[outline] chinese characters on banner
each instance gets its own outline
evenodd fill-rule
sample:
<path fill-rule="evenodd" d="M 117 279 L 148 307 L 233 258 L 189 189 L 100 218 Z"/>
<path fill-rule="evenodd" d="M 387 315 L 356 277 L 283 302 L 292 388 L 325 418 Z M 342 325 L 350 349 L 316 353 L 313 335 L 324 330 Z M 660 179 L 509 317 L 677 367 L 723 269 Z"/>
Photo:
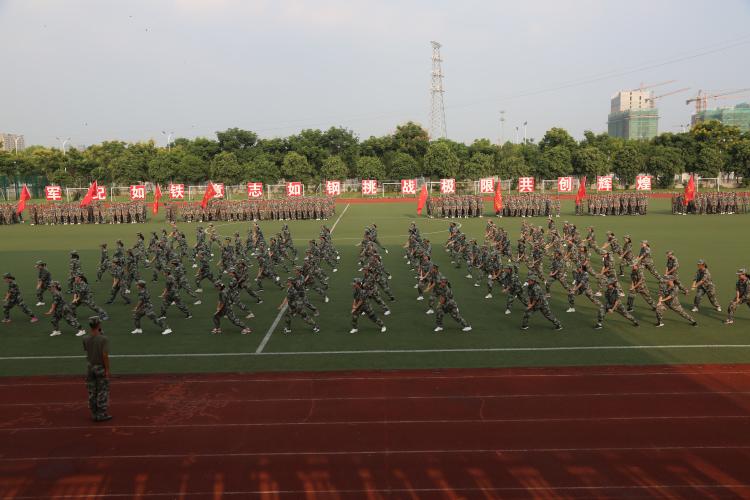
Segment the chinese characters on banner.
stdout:
<path fill-rule="evenodd" d="M 146 190 L 145 185 L 130 185 L 130 200 L 145 200 Z"/>
<path fill-rule="evenodd" d="M 637 175 L 636 180 L 636 190 L 640 190 L 649 191 L 652 189 L 652 176 L 648 175 Z"/>
<path fill-rule="evenodd" d="M 286 186 L 286 192 L 288 197 L 295 197 L 302 196 L 302 182 L 288 182 Z"/>
<path fill-rule="evenodd" d="M 341 184 L 339 180 L 332 180 L 327 182 L 326 180 L 325 191 L 328 196 L 337 196 L 341 194 Z"/>
<path fill-rule="evenodd" d="M 45 186 L 45 194 L 46 200 L 51 201 L 60 201 L 62 198 L 62 191 L 60 186 Z"/>
<path fill-rule="evenodd" d="M 261 198 L 263 195 L 263 183 L 259 182 L 247 182 L 247 194 L 249 199 L 257 198 Z"/>
<path fill-rule="evenodd" d="M 401 179 L 401 194 L 416 194 L 417 190 L 417 183 L 416 179 Z"/>
<path fill-rule="evenodd" d="M 107 190 L 106 186 L 101 185 L 97 185 L 97 187 L 96 192 L 92 198 L 92 200 L 103 201 L 107 199 Z"/>
<path fill-rule="evenodd" d="M 224 198 L 225 192 L 225 185 L 222 183 L 213 183 L 212 182 L 215 193 L 213 197 L 214 199 L 219 198 Z"/>
<path fill-rule="evenodd" d="M 608 176 L 597 176 L 597 191 L 612 191 L 612 176 L 610 175 Z"/>
<path fill-rule="evenodd" d="M 378 181 L 371 179 L 362 179 L 362 195 L 377 195 L 378 191 Z"/>
<path fill-rule="evenodd" d="M 492 194 L 494 191 L 494 178 L 484 178 L 479 180 L 479 190 L 481 194 Z"/>
<path fill-rule="evenodd" d="M 518 192 L 521 193 L 527 192 L 529 193 L 534 192 L 535 184 L 535 177 L 519 177 L 518 182 Z"/>
<path fill-rule="evenodd" d="M 184 184 L 169 184 L 169 193 L 170 199 L 174 200 L 179 199 L 184 199 L 185 193 L 185 188 Z"/>
<path fill-rule="evenodd" d="M 558 177 L 558 192 L 573 192 L 573 177 Z"/>
<path fill-rule="evenodd" d="M 455 179 L 440 179 L 440 190 L 441 194 L 454 194 L 456 186 L 455 185 Z"/>

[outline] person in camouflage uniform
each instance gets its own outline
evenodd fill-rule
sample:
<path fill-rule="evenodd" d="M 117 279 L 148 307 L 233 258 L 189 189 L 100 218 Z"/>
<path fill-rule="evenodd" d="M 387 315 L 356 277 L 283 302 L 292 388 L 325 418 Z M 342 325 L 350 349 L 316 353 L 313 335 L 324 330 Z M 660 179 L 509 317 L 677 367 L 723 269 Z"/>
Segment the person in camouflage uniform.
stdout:
<path fill-rule="evenodd" d="M 228 292 L 232 306 L 236 306 L 246 314 L 245 319 L 251 319 L 255 317 L 254 313 L 251 310 L 241 299 L 240 294 L 243 289 L 239 279 L 235 268 L 228 269 L 229 279 L 226 288 Z"/>
<path fill-rule="evenodd" d="M 73 299 L 70 305 L 73 313 L 76 313 L 78 306 L 85 305 L 90 309 L 95 312 L 102 321 L 108 320 L 109 318 L 105 310 L 95 303 L 93 296 L 86 277 L 82 275 L 78 275 L 74 283 L 74 292 Z"/>
<path fill-rule="evenodd" d="M 446 313 L 450 315 L 461 327 L 463 332 L 468 332 L 473 329 L 469 324 L 460 314 L 459 309 L 454 297 L 450 284 L 446 276 L 441 276 L 438 280 L 435 290 L 435 295 L 437 299 L 436 324 L 433 332 L 438 332 L 443 331 L 443 318 Z"/>
<path fill-rule="evenodd" d="M 484 298 L 487 299 L 492 299 L 493 297 L 492 293 L 495 282 L 500 282 L 502 278 L 503 270 L 501 258 L 501 254 L 495 250 L 490 256 L 485 265 L 485 269 L 487 289 L 487 293 Z"/>
<path fill-rule="evenodd" d="M 165 269 L 165 287 L 161 295 L 162 303 L 159 315 L 159 319 L 163 320 L 166 319 L 167 308 L 171 305 L 176 305 L 181 312 L 185 315 L 186 319 L 191 319 L 192 317 L 191 313 L 183 302 L 179 294 L 179 285 L 175 277 L 170 269 Z"/>
<path fill-rule="evenodd" d="M 204 279 L 208 279 L 212 284 L 214 281 L 214 277 L 210 267 L 210 263 L 206 251 L 201 250 L 196 255 L 196 262 L 198 269 L 196 273 L 195 284 L 196 288 L 195 293 L 202 293 L 201 283 Z"/>
<path fill-rule="evenodd" d="M 641 266 L 645 268 L 658 280 L 662 279 L 661 275 L 655 269 L 650 246 L 649 242 L 643 239 L 637 260 L 641 265 Z"/>
<path fill-rule="evenodd" d="M 59 329 L 60 320 L 64 319 L 69 325 L 77 330 L 76 336 L 83 336 L 86 332 L 82 328 L 69 304 L 65 300 L 62 294 L 59 281 L 52 281 L 50 289 L 52 293 L 52 303 L 51 308 L 44 314 L 48 316 L 52 316 L 51 321 L 54 329 L 50 336 L 60 336 L 62 333 Z"/>
<path fill-rule="evenodd" d="M 67 293 L 72 293 L 73 289 L 73 284 L 76 276 L 81 274 L 81 266 L 79 254 L 74 250 L 70 252 L 69 274 L 68 285 L 68 289 Z"/>
<path fill-rule="evenodd" d="M 162 335 L 168 335 L 173 332 L 166 323 L 164 319 L 158 317 L 154 311 L 149 292 L 145 280 L 138 280 L 137 284 L 138 294 L 138 301 L 133 310 L 133 319 L 135 327 L 131 334 L 142 334 L 141 319 L 145 316 L 151 320 L 162 329 Z"/>
<path fill-rule="evenodd" d="M 562 285 L 563 289 L 568 290 L 569 288 L 565 278 L 566 273 L 565 268 L 565 264 L 561 250 L 556 250 L 550 264 L 550 272 L 545 283 L 545 291 L 548 297 L 550 294 L 552 285 L 556 280 Z"/>
<path fill-rule="evenodd" d="M 214 326 L 211 332 L 213 334 L 221 334 L 221 318 L 225 317 L 233 324 L 241 329 L 241 334 L 246 335 L 252 333 L 252 330 L 245 325 L 242 321 L 237 318 L 232 310 L 232 298 L 229 291 L 221 280 L 216 280 L 214 285 L 218 292 L 217 306 L 212 319 Z"/>
<path fill-rule="evenodd" d="M 100 246 L 101 251 L 100 256 L 100 261 L 99 266 L 97 270 L 97 282 L 101 281 L 103 274 L 107 271 L 110 266 L 107 243 L 102 243 Z"/>
<path fill-rule="evenodd" d="M 664 326 L 663 319 L 663 313 L 667 307 L 691 323 L 692 326 L 697 326 L 697 322 L 683 309 L 679 301 L 678 294 L 679 292 L 672 279 L 667 277 L 661 281 L 660 290 L 660 296 L 656 308 L 657 323 L 656 326 L 660 327 Z"/>
<path fill-rule="evenodd" d="M 36 262 L 36 267 L 38 271 L 38 275 L 36 289 L 37 307 L 45 305 L 44 292 L 48 290 L 52 280 L 51 275 L 44 262 L 40 260 Z"/>
<path fill-rule="evenodd" d="M 635 317 L 629 312 L 625 308 L 622 304 L 617 286 L 618 284 L 616 279 L 610 278 L 607 284 L 607 288 L 605 294 L 605 301 L 604 306 L 605 310 L 605 314 L 609 314 L 613 312 L 616 312 L 630 321 L 635 326 L 639 326 L 639 323 Z M 600 320 L 595 326 L 596 329 L 601 329 L 603 326 Z"/>
<path fill-rule="evenodd" d="M 192 289 L 189 284 L 186 276 L 186 272 L 179 258 L 175 258 L 171 260 L 172 267 L 171 272 L 178 286 L 178 290 L 184 290 L 194 301 L 193 305 L 201 305 L 201 301 Z"/>
<path fill-rule="evenodd" d="M 258 264 L 258 272 L 255 279 L 258 291 L 263 291 L 262 280 L 265 278 L 271 279 L 273 283 L 277 285 L 281 289 L 282 287 L 279 276 L 275 272 L 270 264 L 267 255 L 260 254 L 256 257 Z"/>
<path fill-rule="evenodd" d="M 119 293 L 126 304 L 130 304 L 130 301 L 127 295 L 124 276 L 124 272 L 119 258 L 113 258 L 111 265 L 110 272 L 113 278 L 113 281 L 109 299 L 105 304 L 112 304 Z"/>
<path fill-rule="evenodd" d="M 125 259 L 120 262 L 124 262 L 123 273 L 123 279 L 125 290 L 125 294 L 130 294 L 133 282 L 141 279 L 138 265 L 138 261 L 134 251 L 132 249 L 128 249 L 125 254 Z"/>
<path fill-rule="evenodd" d="M 655 311 L 657 306 L 652 297 L 648 288 L 639 262 L 636 261 L 631 264 L 631 285 L 629 289 L 627 300 L 627 312 L 633 312 L 636 297 L 639 295 L 643 298 L 653 311 Z"/>
<path fill-rule="evenodd" d="M 304 285 L 300 285 L 295 278 L 287 277 L 287 285 L 286 296 L 284 300 L 280 305 L 278 309 L 283 310 L 285 305 L 287 306 L 284 317 L 285 323 L 283 331 L 286 334 L 292 334 L 291 324 L 294 316 L 300 316 L 304 322 L 313 327 L 313 333 L 319 333 L 320 329 L 313 318 L 309 315 L 305 309 L 306 303 Z"/>
<path fill-rule="evenodd" d="M 83 338 L 83 348 L 87 355 L 87 371 L 86 382 L 89 408 L 91 412 L 93 420 L 97 422 L 110 420 L 112 416 L 108 414 L 109 398 L 109 379 L 110 375 L 109 352 L 109 344 L 107 339 L 103 334 L 100 317 L 95 316 L 89 319 L 91 334 Z"/>
<path fill-rule="evenodd" d="M 730 325 L 734 323 L 734 317 L 738 306 L 744 304 L 750 307 L 750 281 L 746 269 L 742 268 L 737 271 L 738 278 L 736 284 L 736 291 L 734 299 L 730 303 L 728 307 L 728 316 L 724 323 Z"/>
<path fill-rule="evenodd" d="M 382 308 L 384 317 L 390 315 L 391 311 L 380 295 L 378 289 L 378 279 L 374 271 L 367 266 L 364 270 L 364 275 L 362 279 L 362 286 L 365 290 L 369 300 L 371 300 L 377 304 Z M 391 300 L 395 300 L 391 294 Z"/>
<path fill-rule="evenodd" d="M 630 265 L 633 260 L 632 245 L 632 240 L 630 235 L 624 235 L 622 248 L 620 254 L 619 272 L 619 276 L 624 277 L 625 266 Z"/>
<path fill-rule="evenodd" d="M 698 312 L 703 295 L 707 296 L 710 302 L 717 312 L 721 312 L 721 307 L 717 300 L 715 286 L 712 280 L 711 274 L 706 263 L 703 259 L 699 259 L 697 263 L 697 270 L 695 278 L 690 289 L 695 290 L 695 295 L 693 303 L 692 312 Z"/>
<path fill-rule="evenodd" d="M 358 321 L 360 315 L 365 315 L 380 328 L 380 333 L 385 333 L 387 329 L 382 320 L 376 316 L 368 302 L 369 294 L 367 290 L 363 285 L 361 279 L 355 278 L 353 282 L 353 300 L 351 312 L 351 321 L 352 327 L 349 333 L 353 334 L 358 332 Z"/>
<path fill-rule="evenodd" d="M 601 324 L 605 313 L 604 306 L 595 296 L 589 285 L 589 275 L 585 268 L 583 263 L 579 263 L 574 272 L 574 280 L 568 294 L 568 301 L 569 307 L 565 312 L 572 313 L 576 311 L 575 306 L 575 297 L 579 295 L 584 295 L 592 302 L 597 309 L 597 320 L 596 324 Z"/>
<path fill-rule="evenodd" d="M 518 265 L 514 262 L 510 262 L 505 266 L 501 282 L 503 286 L 503 290 L 507 295 L 505 313 L 507 315 L 511 314 L 511 308 L 514 300 L 516 299 L 525 305 L 528 301 L 524 295 L 524 288 L 520 280 Z"/>
<path fill-rule="evenodd" d="M 558 319 L 551 312 L 546 296 L 538 282 L 538 277 L 534 274 L 529 274 L 527 281 L 527 288 L 528 300 L 526 309 L 522 321 L 521 330 L 527 330 L 530 317 L 534 312 L 539 311 L 547 319 L 552 322 L 556 330 L 562 330 L 562 326 Z"/>
<path fill-rule="evenodd" d="M 36 323 L 38 319 L 31 310 L 24 302 L 19 288 L 15 281 L 15 277 L 10 273 L 5 273 L 3 277 L 4 280 L 8 286 L 7 292 L 4 298 L 3 313 L 4 314 L 2 323 L 11 323 L 10 312 L 14 306 L 22 310 L 25 314 L 31 318 L 31 323 Z"/>
<path fill-rule="evenodd" d="M 686 295 L 688 294 L 688 291 L 681 283 L 678 276 L 679 262 L 672 250 L 666 251 L 666 264 L 664 276 L 671 277 L 679 291 Z"/>

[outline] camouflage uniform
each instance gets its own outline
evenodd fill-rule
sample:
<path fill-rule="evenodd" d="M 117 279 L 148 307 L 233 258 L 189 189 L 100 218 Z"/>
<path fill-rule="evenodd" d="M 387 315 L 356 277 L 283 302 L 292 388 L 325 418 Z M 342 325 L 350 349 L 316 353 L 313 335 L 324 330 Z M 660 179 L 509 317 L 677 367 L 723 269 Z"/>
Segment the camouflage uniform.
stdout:
<path fill-rule="evenodd" d="M 693 309 L 697 311 L 700 305 L 703 295 L 707 296 L 712 306 L 720 310 L 720 306 L 716 297 L 716 293 L 715 286 L 712 280 L 711 274 L 706 265 L 702 268 L 699 268 L 696 274 L 695 281 L 695 285 L 696 291 L 693 304 Z"/>
<path fill-rule="evenodd" d="M 538 311 L 555 326 L 555 329 L 559 330 L 563 328 L 560 323 L 550 310 L 548 301 L 540 286 L 536 281 L 536 277 L 529 277 L 529 280 L 533 280 L 533 283 L 529 283 L 527 288 L 528 298 L 528 304 L 523 316 L 521 328 L 525 330 L 528 329 L 529 318 L 534 312 Z"/>
<path fill-rule="evenodd" d="M 303 287 L 295 286 L 294 280 L 290 279 L 288 284 L 286 301 L 287 307 L 284 318 L 285 322 L 284 333 L 291 333 L 291 323 L 294 316 L 300 316 L 304 322 L 312 326 L 315 333 L 319 332 L 319 328 L 314 319 L 309 315 L 305 309 L 305 293 Z"/>
<path fill-rule="evenodd" d="M 690 322 L 695 327 L 697 323 L 682 307 L 679 301 L 677 287 L 673 284 L 671 284 L 665 280 L 661 283 L 660 290 L 660 300 L 656 307 L 657 325 L 663 325 L 663 313 L 667 307 L 682 317 Z"/>
<path fill-rule="evenodd" d="M 508 265 L 505 269 L 502 279 L 503 290 L 507 293 L 505 314 L 510 314 L 511 308 L 514 300 L 516 299 L 525 305 L 526 299 L 524 295 L 524 288 L 520 280 L 518 272 L 518 267 L 515 265 Z"/>
<path fill-rule="evenodd" d="M 470 331 L 471 329 L 468 323 L 460 314 L 458 306 L 454 299 L 452 290 L 447 280 L 441 279 L 435 287 L 435 292 L 438 302 L 438 307 L 436 313 L 436 331 L 442 330 L 443 324 L 443 316 L 447 313 L 461 326 L 463 331 Z"/>
<path fill-rule="evenodd" d="M 103 363 L 103 359 L 99 359 L 100 353 L 108 353 L 108 340 L 101 334 L 94 336 L 88 336 L 83 339 L 83 347 L 87 354 L 88 361 L 86 381 L 89 408 L 95 421 L 107 420 L 110 418 L 108 414 L 109 392 L 109 381 L 106 376 L 106 371 Z"/>
<path fill-rule="evenodd" d="M 745 269 L 742 269 L 738 272 L 739 278 L 736 283 L 736 294 L 735 299 L 731 301 L 728 307 L 728 312 L 727 323 L 730 324 L 734 321 L 734 317 L 737 307 L 738 306 L 744 304 L 750 307 L 750 280 L 748 280 Z"/>
<path fill-rule="evenodd" d="M 107 320 L 108 318 L 106 311 L 95 303 L 91 290 L 84 276 L 80 276 L 74 284 L 74 299 L 71 303 L 72 311 L 75 313 L 78 307 L 82 305 L 85 305 L 97 314 L 101 320 Z"/>
<path fill-rule="evenodd" d="M 221 333 L 220 325 L 222 317 L 225 317 L 234 325 L 242 329 L 242 333 L 245 334 L 252 332 L 241 320 L 236 317 L 231 307 L 233 304 L 230 291 L 219 281 L 214 284 L 219 291 L 218 300 L 218 307 L 212 318 L 214 329 L 211 333 Z"/>
<path fill-rule="evenodd" d="M 79 257 L 76 251 L 70 253 L 71 257 L 69 267 L 68 293 L 72 293 L 73 289 L 73 284 L 76 276 L 81 275 L 81 266 Z"/>
<path fill-rule="evenodd" d="M 145 316 L 165 331 L 169 329 L 164 319 L 158 317 L 154 311 L 149 292 L 145 282 L 141 280 L 138 283 L 138 296 L 139 300 L 133 313 L 133 320 L 137 333 L 141 333 L 141 319 Z"/>
<path fill-rule="evenodd" d="M 202 291 L 201 284 L 204 279 L 208 279 L 210 282 L 214 282 L 214 277 L 211 271 L 209 261 L 205 253 L 201 251 L 197 255 L 197 261 L 198 269 L 196 273 L 195 283 L 196 291 Z"/>
<path fill-rule="evenodd" d="M 363 287 L 361 281 L 357 279 L 353 288 L 353 296 L 354 300 L 353 309 L 351 315 L 351 319 L 352 333 L 357 333 L 359 316 L 364 314 L 373 322 L 379 326 L 381 330 L 384 328 L 384 324 L 382 320 L 376 316 L 368 302 L 369 296 L 368 290 Z"/>
<path fill-rule="evenodd" d="M 638 326 L 639 324 L 635 317 L 629 312 L 626 309 L 621 302 L 619 292 L 616 286 L 616 281 L 610 280 L 608 283 L 608 287 L 605 293 L 605 312 L 607 313 L 615 311 L 633 323 L 633 325 Z M 601 322 L 599 322 L 596 327 L 601 327 Z"/>
<path fill-rule="evenodd" d="M 23 312 L 32 319 L 32 323 L 36 321 L 36 317 L 28 306 L 24 302 L 18 286 L 15 282 L 15 278 L 7 272 L 4 276 L 5 281 L 8 283 L 8 290 L 6 294 L 3 309 L 4 317 L 3 322 L 10 322 L 10 312 L 12 308 L 17 306 Z"/>
<path fill-rule="evenodd" d="M 45 301 L 44 300 L 44 292 L 48 290 L 50 286 L 51 280 L 51 274 L 47 268 L 46 269 L 46 264 L 41 261 L 37 261 L 38 275 L 38 279 L 36 291 L 36 297 L 39 305 L 43 305 Z"/>
<path fill-rule="evenodd" d="M 162 303 L 159 316 L 161 318 L 165 318 L 168 307 L 173 304 L 177 306 L 178 308 L 188 319 L 192 317 L 188 309 L 182 300 L 179 294 L 179 286 L 175 277 L 171 272 L 167 272 L 165 279 L 165 288 L 162 295 Z"/>
<path fill-rule="evenodd" d="M 638 265 L 632 267 L 631 274 L 631 286 L 628 293 L 627 302 L 627 310 L 631 313 L 634 309 L 635 298 L 639 295 L 645 300 L 652 310 L 656 311 L 656 304 L 651 296 L 650 292 L 646 284 L 644 274 Z"/>
<path fill-rule="evenodd" d="M 52 292 L 52 301 L 53 307 L 51 321 L 55 332 L 59 332 L 59 324 L 61 319 L 64 319 L 68 324 L 79 332 L 81 332 L 81 326 L 76 317 L 70 305 L 65 300 L 59 288 L 55 287 L 53 283 Z"/>
<path fill-rule="evenodd" d="M 105 304 L 112 304 L 114 301 L 118 293 L 122 297 L 126 304 L 130 304 L 130 300 L 126 295 L 126 291 L 124 275 L 124 271 L 120 264 L 120 260 L 116 258 L 112 261 L 110 273 L 113 277 L 113 282 L 109 299 Z"/>
<path fill-rule="evenodd" d="M 108 244 L 104 243 L 100 245 L 101 249 L 100 262 L 99 266 L 97 270 L 97 281 L 101 281 L 102 276 L 106 272 L 110 265 L 108 253 L 107 245 Z"/>

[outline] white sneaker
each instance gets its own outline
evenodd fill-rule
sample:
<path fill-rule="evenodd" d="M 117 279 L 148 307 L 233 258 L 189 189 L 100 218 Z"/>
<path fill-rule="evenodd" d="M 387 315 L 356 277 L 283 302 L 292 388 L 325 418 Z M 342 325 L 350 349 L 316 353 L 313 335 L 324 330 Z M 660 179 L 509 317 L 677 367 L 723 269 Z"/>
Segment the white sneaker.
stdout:
<path fill-rule="evenodd" d="M 156 319 L 160 320 L 165 320 L 166 318 L 166 316 L 160 316 L 160 317 Z"/>
<path fill-rule="evenodd" d="M 333 268 L 332 272 L 335 272 L 333 273 L 337 272 L 337 268 Z"/>
<path fill-rule="evenodd" d="M 192 268 L 196 268 L 199 266 L 197 264 L 193 264 L 192 267 Z"/>
<path fill-rule="evenodd" d="M 82 329 L 76 333 L 77 338 L 85 335 L 86 333 L 86 331 Z"/>
<path fill-rule="evenodd" d="M 417 301 L 421 301 L 424 300 L 424 297 L 420 295 L 420 296 L 417 297 Z"/>
<path fill-rule="evenodd" d="M 576 312 L 575 308 L 574 307 L 570 307 L 565 311 L 568 313 L 572 313 Z"/>
<path fill-rule="evenodd" d="M 700 310 L 696 307 L 692 307 L 691 311 L 693 312 L 697 312 Z"/>
<path fill-rule="evenodd" d="M 199 288 L 194 291 L 197 293 L 203 293 L 203 289 L 201 288 Z"/>
<path fill-rule="evenodd" d="M 427 310 L 425 314 L 429 315 L 434 314 L 434 310 L 430 308 L 430 309 Z"/>
<path fill-rule="evenodd" d="M 254 313 L 250 312 L 244 317 L 247 319 L 251 319 L 255 317 Z"/>
<path fill-rule="evenodd" d="M 720 306 L 717 306 L 716 310 L 717 312 L 721 312 L 722 310 Z"/>
<path fill-rule="evenodd" d="M 381 333 L 385 333 L 387 330 L 387 329 L 385 325 L 381 327 L 380 331 Z"/>
<path fill-rule="evenodd" d="M 412 287 L 415 289 L 419 288 L 418 287 L 418 283 L 414 283 L 416 284 Z"/>
<path fill-rule="evenodd" d="M 596 292 L 594 295 L 594 296 L 599 297 L 603 296 L 602 295 L 602 293 L 600 292 Z"/>
<path fill-rule="evenodd" d="M 54 330 L 50 335 L 50 337 L 53 337 L 58 336 L 62 334 L 62 332 L 58 330 Z"/>
<path fill-rule="evenodd" d="M 486 294 L 484 298 L 487 299 L 492 299 L 493 297 L 494 296 L 490 293 Z"/>
<path fill-rule="evenodd" d="M 510 309 L 506 309 L 505 312 L 506 315 L 510 315 L 511 314 L 511 310 Z"/>
<path fill-rule="evenodd" d="M 389 252 L 387 248 L 385 249 L 384 249 L 386 254 L 390 253 Z"/>
<path fill-rule="evenodd" d="M 131 330 L 131 334 L 141 334 L 143 329 L 137 328 L 132 331 Z"/>
<path fill-rule="evenodd" d="M 472 330 L 472 328 L 469 324 L 469 326 L 467 326 L 463 328 L 462 329 L 463 332 L 468 332 Z"/>
<path fill-rule="evenodd" d="M 390 280 L 392 279 L 392 275 L 389 275 L 387 279 Z"/>
<path fill-rule="evenodd" d="M 324 297 L 324 302 L 327 303 L 330 301 L 329 297 L 327 296 Z"/>
<path fill-rule="evenodd" d="M 200 300 L 196 300 L 193 304 L 194 305 L 201 305 L 202 303 L 203 302 L 199 299 Z"/>
<path fill-rule="evenodd" d="M 391 312 L 390 310 L 386 310 L 384 313 L 384 316 L 388 316 L 392 313 Z"/>
<path fill-rule="evenodd" d="M 340 256 L 337 255 L 336 260 L 340 260 Z"/>
<path fill-rule="evenodd" d="M 170 328 L 166 328 L 162 333 L 162 335 L 168 335 L 172 333 L 172 330 Z"/>
<path fill-rule="evenodd" d="M 46 305 L 44 304 L 46 303 L 39 301 L 41 302 L 37 302 L 35 305 L 38 307 Z"/>
<path fill-rule="evenodd" d="M 441 326 L 436 326 L 433 331 L 436 332 L 438 332 L 443 331 L 443 327 Z"/>
<path fill-rule="evenodd" d="M 279 281 L 280 279 L 279 275 L 278 277 L 277 275 L 275 278 L 275 281 Z"/>
<path fill-rule="evenodd" d="M 358 329 L 357 328 L 353 328 L 348 332 L 351 334 L 357 333 L 358 331 Z"/>
<path fill-rule="evenodd" d="M 465 277 L 468 279 L 472 279 L 472 275 L 471 274 L 467 274 Z"/>

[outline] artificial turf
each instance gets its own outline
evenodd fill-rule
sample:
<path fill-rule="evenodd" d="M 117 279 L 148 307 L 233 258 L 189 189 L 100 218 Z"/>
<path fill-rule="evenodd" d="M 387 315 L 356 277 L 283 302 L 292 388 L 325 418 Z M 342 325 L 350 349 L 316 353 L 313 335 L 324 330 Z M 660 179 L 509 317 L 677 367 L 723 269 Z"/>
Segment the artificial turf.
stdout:
<path fill-rule="evenodd" d="M 283 318 L 259 356 L 255 353 L 276 318 L 284 293 L 268 282 L 262 305 L 245 298 L 257 317 L 247 321 L 255 333 L 244 337 L 226 321 L 222 336 L 209 335 L 217 293 L 204 281 L 203 305 L 195 306 L 186 301 L 195 318 L 186 321 L 175 307 L 169 309 L 168 322 L 175 333 L 166 337 L 144 317 L 144 335 L 132 336 L 131 307 L 119 302 L 106 308 L 112 318 L 104 326 L 111 343 L 114 373 L 421 368 L 747 362 L 750 357 L 750 309 L 740 309 L 734 327 L 721 325 L 727 312 L 715 313 L 705 298 L 701 312 L 694 314 L 700 325 L 696 328 L 667 310 L 664 328 L 654 328 L 654 315 L 641 299 L 636 299 L 636 315 L 643 325 L 637 329 L 617 314 L 607 316 L 603 330 L 594 331 L 595 310 L 585 297 L 578 297 L 575 314 L 566 314 L 566 296 L 558 284 L 554 285 L 550 306 L 566 328 L 560 334 L 538 313 L 532 320 L 530 330 L 520 333 L 522 307 L 516 303 L 511 316 L 504 315 L 505 296 L 496 288 L 493 299 L 485 300 L 485 285 L 475 289 L 464 268 L 454 269 L 442 247 L 447 237 L 448 220 L 417 217 L 413 203 L 351 204 L 336 225 L 333 240 L 341 255 L 338 273 L 330 273 L 330 303 L 324 304 L 314 293 L 309 296 L 320 309 L 321 334 L 313 335 L 305 323 L 295 318 L 292 335 L 282 334 Z M 647 217 L 575 217 L 571 203 L 564 203 L 558 225 L 569 219 L 584 233 L 587 226 L 595 226 L 600 245 L 607 230 L 650 241 L 658 268 L 663 268 L 665 251 L 672 248 L 680 260 L 682 283 L 691 283 L 698 257 L 708 260 L 723 310 L 734 295 L 735 269 L 748 265 L 748 215 L 674 216 L 669 211 L 669 200 L 653 200 Z M 104 305 L 112 279 L 106 274 L 103 283 L 93 283 L 99 258 L 98 244 L 122 239 L 128 247 L 134 243 L 137 230 L 145 234 L 166 227 L 161 214 L 155 221 L 140 225 L 0 226 L 0 272 L 10 271 L 16 276 L 26 302 L 40 314 L 50 306 L 34 308 L 35 260 L 45 260 L 55 280 L 66 281 L 69 250 L 78 250 L 98 304 Z M 80 341 L 65 323 L 62 336 L 50 338 L 51 325 L 45 316 L 33 326 L 18 310 L 12 312 L 13 323 L 0 325 L 0 375 L 79 374 L 85 368 Z M 389 330 L 383 335 L 365 317 L 360 320 L 360 333 L 350 336 L 351 280 L 357 273 L 357 246 L 367 224 L 378 223 L 379 239 L 391 252 L 383 256 L 386 269 L 394 276 L 390 283 L 398 300 L 391 304 L 393 314 L 384 318 Z M 435 317 L 425 315 L 426 302 L 417 302 L 413 276 L 402 256 L 408 225 L 413 219 L 433 244 L 433 259 L 450 279 L 462 314 L 471 324 L 474 331 L 464 335 L 450 317 L 445 318 L 446 330 L 439 334 L 432 333 Z M 296 247 L 303 249 L 309 239 L 317 237 L 322 221 L 289 221 Z M 466 235 L 482 242 L 487 218 L 457 219 Z M 522 220 L 546 226 L 546 219 L 492 218 L 517 238 Z M 217 223 L 218 232 L 226 236 L 238 231 L 246 237 L 248 222 Z M 267 239 L 280 229 L 282 222 L 266 221 L 260 223 Z M 178 224 L 193 244 L 197 224 Z M 148 282 L 156 307 L 163 284 Z M 336 216 L 325 223 L 332 227 L 347 205 L 339 204 Z M 652 294 L 656 291 L 656 280 L 647 275 Z M 680 299 L 688 311 L 692 295 Z M 87 311 L 79 308 L 79 319 L 85 319 Z M 662 346 L 646 349 L 632 346 Z M 180 356 L 186 352 L 201 356 Z"/>

